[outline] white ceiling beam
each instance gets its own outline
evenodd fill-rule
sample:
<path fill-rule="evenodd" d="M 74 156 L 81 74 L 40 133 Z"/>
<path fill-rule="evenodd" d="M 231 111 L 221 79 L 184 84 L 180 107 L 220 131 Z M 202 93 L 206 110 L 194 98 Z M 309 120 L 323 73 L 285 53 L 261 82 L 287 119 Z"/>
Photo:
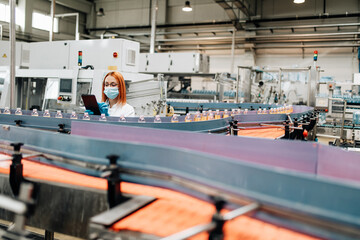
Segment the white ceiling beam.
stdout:
<path fill-rule="evenodd" d="M 92 13 L 91 12 L 91 10 L 93 6 L 93 3 L 85 0 L 75 0 L 77 1 L 71 0 L 56 0 L 56 3 L 63 6 L 76 10 L 76 11 L 88 14 Z"/>

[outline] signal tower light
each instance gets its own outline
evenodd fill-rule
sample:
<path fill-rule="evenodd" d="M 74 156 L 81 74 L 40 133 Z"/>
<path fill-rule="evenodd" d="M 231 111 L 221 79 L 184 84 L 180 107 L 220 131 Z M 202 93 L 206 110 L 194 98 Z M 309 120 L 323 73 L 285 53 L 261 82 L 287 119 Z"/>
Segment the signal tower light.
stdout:
<path fill-rule="evenodd" d="M 314 52 L 314 61 L 317 61 L 318 55 L 318 51 L 316 49 Z"/>

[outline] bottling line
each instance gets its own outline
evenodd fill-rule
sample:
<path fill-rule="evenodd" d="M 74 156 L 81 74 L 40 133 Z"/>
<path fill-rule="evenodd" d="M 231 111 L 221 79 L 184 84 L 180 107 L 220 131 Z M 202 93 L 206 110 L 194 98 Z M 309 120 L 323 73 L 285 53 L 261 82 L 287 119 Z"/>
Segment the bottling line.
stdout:
<path fill-rule="evenodd" d="M 358 239 L 360 235 L 359 229 L 360 210 L 358 202 L 360 198 L 358 167 L 356 162 L 359 158 L 356 153 L 346 152 L 338 148 L 312 143 L 237 137 L 124 126 L 81 121 L 73 121 L 71 135 L 14 126 L 1 125 L 0 132 L 2 158 L 0 169 L 1 196 L 0 207 L 0 218 L 14 222 L 14 227 L 0 233 L 5 239 L 27 239 L 31 236 L 24 230 L 24 224 L 54 232 L 58 232 L 78 237 L 93 239 L 183 239 L 198 235 L 199 239 L 237 239 L 243 236 L 258 238 L 267 231 L 275 231 L 277 236 L 285 236 L 289 239 Z M 251 230 L 251 225 L 258 230 Z M 337 161 L 340 156 L 343 162 Z"/>

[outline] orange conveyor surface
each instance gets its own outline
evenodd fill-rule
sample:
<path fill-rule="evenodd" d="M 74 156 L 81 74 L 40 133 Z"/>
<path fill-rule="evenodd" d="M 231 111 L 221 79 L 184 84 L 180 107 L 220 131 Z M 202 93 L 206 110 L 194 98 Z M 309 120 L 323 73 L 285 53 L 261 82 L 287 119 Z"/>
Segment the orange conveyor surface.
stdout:
<path fill-rule="evenodd" d="M 184 194 L 169 190 L 160 188 L 130 183 L 122 183 L 121 188 L 124 193 L 139 195 L 146 195 L 156 197 L 157 200 L 113 225 L 112 229 L 116 231 L 123 230 L 137 231 L 164 237 L 197 225 L 202 224 L 209 223 L 215 210 L 212 204 L 197 199 Z M 267 223 L 246 216 L 242 216 L 224 224 L 225 236 L 225 240 L 233 240 L 237 239 L 248 240 L 279 240 L 283 239 L 290 240 L 306 240 L 317 239 L 300 233 L 289 230 Z M 23 160 L 24 170 L 24 177 L 68 184 L 86 187 L 106 190 L 107 186 L 106 180 L 77 173 L 51 166 L 33 162 L 27 160 Z M 4 160 L 0 162 L 0 173 L 9 174 L 9 167 L 12 161 Z M 207 233 L 202 233 L 190 239 L 203 240 L 207 239 Z"/>

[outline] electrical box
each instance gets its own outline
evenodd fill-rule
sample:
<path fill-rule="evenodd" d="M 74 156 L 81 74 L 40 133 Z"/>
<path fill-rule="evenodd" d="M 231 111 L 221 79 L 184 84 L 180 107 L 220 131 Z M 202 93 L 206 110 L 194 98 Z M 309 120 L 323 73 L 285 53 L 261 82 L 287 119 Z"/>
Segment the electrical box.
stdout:
<path fill-rule="evenodd" d="M 16 67 L 21 68 L 28 68 L 29 66 L 29 59 L 30 49 L 29 43 L 21 42 L 16 42 L 15 49 L 16 47 L 15 52 L 16 58 L 15 63 Z M 0 41 L 0 66 L 10 66 L 10 42 L 8 41 Z"/>
<path fill-rule="evenodd" d="M 131 41 L 123 39 L 100 39 L 98 40 L 63 41 L 30 43 L 30 69 L 75 69 L 92 65 L 91 66 L 96 70 L 104 70 L 124 72 L 138 72 L 139 68 L 139 56 L 140 46 L 138 42 Z"/>
<path fill-rule="evenodd" d="M 146 53 L 140 54 L 140 72 L 163 73 L 209 73 L 209 56 L 202 54 L 189 52 L 191 53 L 156 53 L 150 54 Z"/>

